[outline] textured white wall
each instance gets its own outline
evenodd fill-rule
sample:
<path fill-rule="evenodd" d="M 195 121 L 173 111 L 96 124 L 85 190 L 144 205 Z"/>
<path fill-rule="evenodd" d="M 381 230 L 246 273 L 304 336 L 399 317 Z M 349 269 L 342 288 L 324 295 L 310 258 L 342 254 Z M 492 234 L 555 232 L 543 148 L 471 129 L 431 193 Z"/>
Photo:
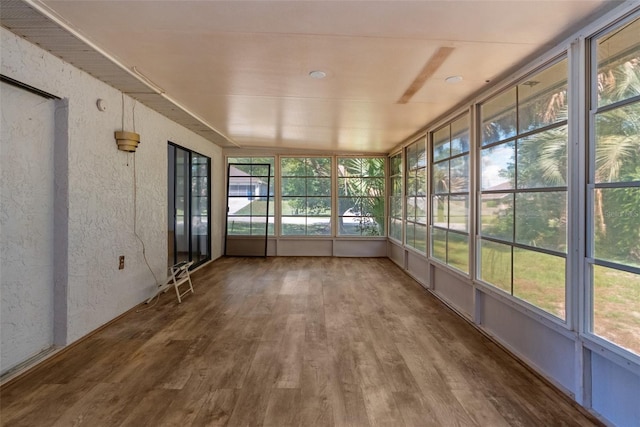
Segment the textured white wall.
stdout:
<path fill-rule="evenodd" d="M 68 261 L 66 309 L 67 343 L 74 341 L 151 296 L 155 287 L 154 280 L 143 259 L 141 244 L 134 235 L 134 163 L 137 177 L 137 230 L 146 247 L 147 257 L 156 276 L 163 281 L 166 276 L 167 252 L 167 142 L 171 141 L 212 158 L 212 259 L 221 256 L 224 221 L 224 169 L 221 149 L 194 133 L 125 96 L 124 101 L 124 129 L 137 131 L 141 136 L 141 143 L 135 155 L 117 151 L 113 133 L 120 129 L 123 118 L 122 93 L 7 31 L 0 27 L 2 51 L 1 72 L 5 75 L 65 99 L 68 103 L 68 243 Z M 95 103 L 98 98 L 104 99 L 107 107 L 105 112 L 98 111 Z M 125 270 L 118 270 L 118 255 L 126 255 Z"/>
<path fill-rule="evenodd" d="M 55 102 L 0 82 L 0 111 L 2 116 L 0 134 L 0 259 L 1 285 L 0 372 L 4 373 L 18 364 L 48 348 L 53 344 L 54 218 L 54 106 Z"/>

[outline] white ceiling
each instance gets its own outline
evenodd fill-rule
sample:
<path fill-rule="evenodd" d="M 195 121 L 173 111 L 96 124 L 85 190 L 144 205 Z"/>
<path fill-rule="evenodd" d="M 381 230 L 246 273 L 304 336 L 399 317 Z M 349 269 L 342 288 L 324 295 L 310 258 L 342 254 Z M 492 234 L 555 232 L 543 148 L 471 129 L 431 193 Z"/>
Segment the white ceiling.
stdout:
<path fill-rule="evenodd" d="M 117 1 L 34 0 L 30 3 L 43 7 L 128 69 L 133 67 L 165 92 L 165 96 L 179 103 L 235 145 L 245 148 L 307 149 L 344 152 L 389 152 L 392 148 L 487 85 L 487 83 L 564 36 L 589 17 L 602 11 L 606 0 L 409 1 Z M 398 101 L 439 48 L 454 49 L 406 104 Z M 308 75 L 311 70 L 325 70 L 327 78 L 315 81 Z M 447 85 L 444 78 L 455 75 L 464 77 L 461 83 Z"/>

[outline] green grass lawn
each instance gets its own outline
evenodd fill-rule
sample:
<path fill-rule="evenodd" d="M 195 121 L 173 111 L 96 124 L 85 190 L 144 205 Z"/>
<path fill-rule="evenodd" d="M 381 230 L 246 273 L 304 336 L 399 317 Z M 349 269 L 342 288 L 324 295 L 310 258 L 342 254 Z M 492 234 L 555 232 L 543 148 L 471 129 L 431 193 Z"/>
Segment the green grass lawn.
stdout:
<path fill-rule="evenodd" d="M 599 266 L 594 266 L 594 333 L 634 352 L 640 355 L 640 276 Z M 532 251 L 517 249 L 514 251 L 513 268 L 513 295 L 563 319 L 566 317 L 565 292 L 565 262 L 563 258 Z M 483 241 L 481 256 L 483 260 L 482 279 L 510 293 L 511 253 L 509 246 Z"/>
<path fill-rule="evenodd" d="M 254 200 L 249 204 L 240 209 L 233 214 L 238 215 L 245 215 L 250 216 L 248 215 L 259 216 L 265 216 L 267 212 L 267 200 Z M 269 211 L 274 212 L 273 200 L 269 204 Z"/>

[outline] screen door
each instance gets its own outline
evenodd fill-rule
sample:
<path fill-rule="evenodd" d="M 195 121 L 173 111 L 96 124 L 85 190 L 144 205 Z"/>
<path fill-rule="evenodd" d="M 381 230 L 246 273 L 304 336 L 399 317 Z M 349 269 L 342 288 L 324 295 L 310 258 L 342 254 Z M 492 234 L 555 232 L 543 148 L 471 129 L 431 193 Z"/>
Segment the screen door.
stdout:
<path fill-rule="evenodd" d="M 271 174 L 271 164 L 266 164 L 229 163 L 227 177 L 227 211 L 225 247 L 225 256 L 267 256 L 267 242 L 270 224 L 269 220 L 270 202 Z"/>

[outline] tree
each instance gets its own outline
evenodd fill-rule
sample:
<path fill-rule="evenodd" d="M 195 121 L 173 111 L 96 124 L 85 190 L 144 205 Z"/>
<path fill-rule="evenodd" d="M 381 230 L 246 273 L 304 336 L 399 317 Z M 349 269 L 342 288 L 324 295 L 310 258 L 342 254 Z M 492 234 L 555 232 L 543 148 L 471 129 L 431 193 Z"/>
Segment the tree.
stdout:
<path fill-rule="evenodd" d="M 348 234 L 344 221 L 344 216 L 349 210 L 358 216 L 358 228 L 361 234 L 378 236 L 384 234 L 385 215 L 384 194 L 384 158 L 352 158 L 339 158 L 338 173 L 340 186 L 339 191 L 338 216 L 340 233 Z"/>

